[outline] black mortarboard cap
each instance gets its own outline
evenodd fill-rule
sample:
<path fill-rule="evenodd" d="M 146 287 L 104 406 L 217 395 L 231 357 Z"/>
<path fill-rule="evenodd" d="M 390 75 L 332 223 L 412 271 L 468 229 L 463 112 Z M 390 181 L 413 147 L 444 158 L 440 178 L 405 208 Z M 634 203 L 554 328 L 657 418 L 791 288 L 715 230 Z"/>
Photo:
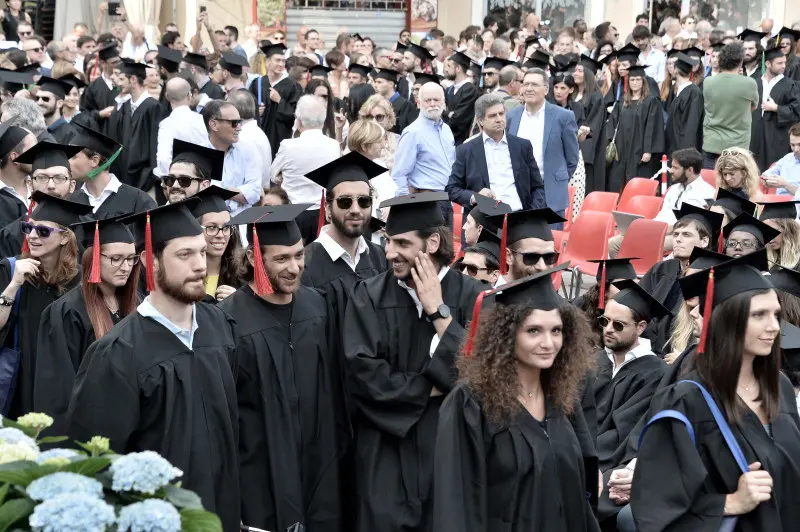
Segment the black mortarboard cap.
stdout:
<path fill-rule="evenodd" d="M 498 232 L 487 227 L 483 227 L 476 243 L 473 247 L 479 249 L 483 250 L 488 253 L 499 263 L 500 252 L 501 236 Z"/>
<path fill-rule="evenodd" d="M 506 66 L 515 64 L 516 62 L 505 59 L 493 57 L 488 57 L 490 58 L 486 58 L 483 64 L 483 68 L 495 68 L 500 70 Z"/>
<path fill-rule="evenodd" d="M 399 74 L 396 70 L 383 68 L 378 70 L 374 77 L 387 80 L 396 83 L 398 78 Z"/>
<path fill-rule="evenodd" d="M 5 157 L 30 133 L 22 127 L 12 125 L 8 122 L 0 123 L 0 159 Z"/>
<path fill-rule="evenodd" d="M 383 220 L 374 216 L 370 217 L 369 229 L 370 233 L 375 233 L 385 228 L 386 224 Z"/>
<path fill-rule="evenodd" d="M 31 213 L 30 218 L 36 221 L 46 221 L 56 223 L 62 226 L 67 227 L 80 221 L 80 217 L 87 215 L 92 213 L 93 209 L 90 205 L 76 202 L 49 195 L 40 191 L 36 191 L 31 195 L 31 200 L 37 204 Z"/>
<path fill-rule="evenodd" d="M 613 286 L 620 290 L 613 298 L 614 301 L 631 309 L 646 321 L 654 318 L 658 319 L 665 316 L 672 315 L 672 312 L 665 307 L 644 289 L 632 279 L 625 279 L 613 283 Z"/>
<path fill-rule="evenodd" d="M 551 275 L 568 267 L 570 263 L 565 263 L 545 271 L 537 273 L 513 282 L 502 285 L 494 291 L 494 299 L 497 304 L 512 305 L 519 305 L 545 311 L 553 310 L 559 308 L 564 302 L 554 288 Z"/>
<path fill-rule="evenodd" d="M 488 222 L 497 227 L 503 227 L 504 217 L 507 216 L 507 243 L 512 244 L 520 240 L 527 238 L 536 238 L 547 241 L 554 241 L 550 224 L 560 223 L 565 221 L 565 219 L 549 208 L 516 211 L 505 215 L 492 216 L 488 218 Z"/>
<path fill-rule="evenodd" d="M 324 65 L 315 65 L 311 67 L 310 72 L 312 77 L 322 77 L 326 79 L 328 74 L 333 70 L 332 68 Z"/>
<path fill-rule="evenodd" d="M 354 33 L 350 35 L 350 36 L 357 41 L 362 41 L 365 39 L 358 33 Z"/>
<path fill-rule="evenodd" d="M 759 202 L 758 204 L 764 206 L 759 216 L 759 220 L 763 221 L 771 219 L 778 219 L 782 218 L 795 219 L 797 218 L 797 205 L 800 201 L 796 200 L 792 200 L 788 201 L 766 202 Z"/>
<path fill-rule="evenodd" d="M 756 210 L 756 204 L 743 197 L 721 188 L 717 190 L 717 195 L 716 199 L 706 202 L 710 205 L 716 205 L 724 208 L 732 212 L 736 216 L 742 213 L 750 214 L 754 214 Z"/>
<path fill-rule="evenodd" d="M 219 62 L 220 66 L 235 76 L 242 76 L 243 68 L 249 66 L 246 58 L 234 52 L 223 52 Z"/>
<path fill-rule="evenodd" d="M 191 196 L 200 199 L 199 203 L 191 207 L 192 214 L 198 219 L 204 215 L 210 213 L 227 212 L 228 208 L 225 202 L 240 193 L 239 192 L 217 186 L 213 184 L 208 187 Z"/>
<path fill-rule="evenodd" d="M 540 49 L 536 49 L 531 55 L 522 65 L 526 68 L 537 68 L 546 69 L 550 64 L 551 56 L 546 52 Z"/>
<path fill-rule="evenodd" d="M 103 46 L 103 47 L 97 50 L 100 60 L 107 61 L 111 59 L 120 55 L 118 50 L 116 41 L 111 41 Z"/>
<path fill-rule="evenodd" d="M 586 69 L 595 74 L 602 68 L 602 63 L 593 59 L 587 55 L 583 54 L 580 58 L 579 63 L 581 65 Z"/>
<path fill-rule="evenodd" d="M 32 73 L 6 69 L 4 68 L 0 68 L 0 80 L 7 89 L 13 93 L 14 93 L 24 88 L 24 86 L 34 83 L 34 74 Z"/>
<path fill-rule="evenodd" d="M 476 79 L 480 79 L 482 70 L 482 68 L 480 64 L 473 62 L 472 62 L 469 67 L 468 71 L 471 72 Z"/>
<path fill-rule="evenodd" d="M 15 161 L 19 163 L 32 165 L 32 171 L 57 167 L 64 167 L 70 170 L 70 159 L 84 148 L 79 146 L 59 144 L 47 141 L 43 141 L 36 144 L 19 156 Z"/>
<path fill-rule="evenodd" d="M 206 56 L 201 54 L 191 52 L 187 52 L 182 59 L 184 63 L 196 66 L 205 70 L 208 70 L 208 62 Z"/>
<path fill-rule="evenodd" d="M 628 70 L 628 77 L 646 77 L 645 67 L 638 65 L 632 65 Z"/>
<path fill-rule="evenodd" d="M 194 164 L 201 173 L 204 178 L 211 180 L 222 180 L 225 152 L 184 141 L 178 139 L 174 139 L 173 144 L 173 152 L 172 163 L 179 162 L 186 162 Z"/>
<path fill-rule="evenodd" d="M 146 79 L 146 71 L 147 67 L 144 63 L 139 63 L 131 59 L 123 58 L 122 62 L 118 67 L 122 74 L 129 76 L 135 76 L 142 80 Z"/>
<path fill-rule="evenodd" d="M 137 235 L 146 235 L 146 229 L 148 214 L 150 219 L 150 229 L 153 246 L 178 238 L 203 234 L 203 230 L 191 211 L 201 200 L 193 196 L 182 201 L 169 204 L 118 219 L 123 223 L 135 225 Z"/>
<path fill-rule="evenodd" d="M 71 140 L 71 144 L 90 150 L 99 154 L 107 159 L 114 155 L 121 146 L 114 140 L 86 126 L 79 122 L 74 121 L 70 123 L 79 127 L 75 131 L 76 135 Z"/>
<path fill-rule="evenodd" d="M 776 270 L 772 271 L 769 277 L 770 282 L 778 289 L 785 292 L 800 298 L 800 272 L 793 269 L 779 267 Z"/>
<path fill-rule="evenodd" d="M 676 57 L 675 67 L 679 69 L 683 74 L 689 74 L 696 65 L 699 64 L 699 60 L 691 57 L 683 53 L 679 53 Z"/>
<path fill-rule="evenodd" d="M 771 61 L 785 56 L 779 47 L 774 47 L 768 49 L 764 51 L 764 57 L 766 61 Z"/>
<path fill-rule="evenodd" d="M 371 67 L 358 64 L 350 64 L 347 71 L 355 73 L 360 75 L 366 79 L 369 76 L 373 69 Z"/>
<path fill-rule="evenodd" d="M 386 228 L 386 235 L 393 236 L 411 231 L 426 230 L 445 225 L 445 220 L 439 205 L 439 201 L 450 201 L 446 192 L 423 192 L 395 197 L 384 201 L 380 204 L 380 208 L 390 207 Z"/>
<path fill-rule="evenodd" d="M 693 46 L 683 50 L 683 53 L 693 58 L 698 59 L 704 57 L 705 53 L 702 49 Z"/>
<path fill-rule="evenodd" d="M 99 227 L 99 233 L 98 237 L 100 245 L 116 243 L 135 244 L 135 238 L 127 225 L 119 221 L 128 215 L 123 215 L 97 220 L 92 220 L 84 221 L 72 224 L 70 227 L 74 229 L 79 227 L 83 229 L 83 245 L 85 248 L 94 247 L 96 228 Z"/>
<path fill-rule="evenodd" d="M 462 67 L 465 71 L 469 69 L 472 62 L 471 58 L 462 52 L 456 52 L 450 56 L 449 59 L 458 65 Z"/>
<path fill-rule="evenodd" d="M 711 47 L 712 51 L 716 52 L 720 52 L 725 46 L 725 44 L 721 42 L 711 45 Z"/>
<path fill-rule="evenodd" d="M 749 233 L 755 237 L 764 245 L 780 235 L 780 231 L 775 229 L 750 215 L 746 213 L 741 213 L 735 219 L 729 222 L 723 229 L 723 235 L 727 238 L 735 231 L 741 231 Z"/>
<path fill-rule="evenodd" d="M 157 60 L 158 64 L 170 68 L 177 69 L 183 60 L 183 56 L 180 50 L 176 50 L 163 45 L 158 45 L 158 51 Z"/>
<path fill-rule="evenodd" d="M 85 82 L 73 74 L 68 74 L 57 79 L 71 85 L 70 92 L 72 87 L 79 89 L 79 90 L 87 85 Z"/>
<path fill-rule="evenodd" d="M 562 71 L 566 71 L 570 70 L 579 63 L 579 56 L 574 53 L 569 53 L 567 54 L 563 54 L 555 55 L 553 59 L 555 67 Z"/>
<path fill-rule="evenodd" d="M 602 282 L 603 270 L 603 266 L 605 266 L 605 281 L 610 282 L 618 280 L 635 279 L 639 278 L 630 260 L 636 260 L 635 256 L 628 258 L 603 259 L 587 261 L 599 264 L 596 277 L 598 283 Z"/>
<path fill-rule="evenodd" d="M 483 226 L 489 226 L 499 230 L 500 225 L 495 225 L 489 222 L 488 218 L 494 216 L 500 216 L 512 212 L 511 206 L 503 202 L 480 194 L 475 195 L 476 206 L 470 210 L 469 215 L 473 217 L 478 225 Z"/>
<path fill-rule="evenodd" d="M 42 73 L 40 72 L 41 64 L 37 62 L 35 63 L 30 63 L 21 67 L 17 68 L 15 72 L 23 73 L 28 74 L 35 75 L 39 75 Z"/>
<path fill-rule="evenodd" d="M 696 246 L 695 246 L 690 257 L 688 269 L 699 270 L 703 270 L 711 268 L 730 260 L 729 256 L 709 250 Z"/>
<path fill-rule="evenodd" d="M 437 84 L 440 84 L 442 77 L 436 74 L 431 74 L 419 72 L 414 72 L 415 81 L 414 82 L 415 86 L 418 83 L 424 84 L 429 82 Z"/>
<path fill-rule="evenodd" d="M 52 93 L 58 99 L 64 99 L 71 90 L 73 85 L 63 80 L 51 78 L 43 75 L 36 84 L 40 87 L 40 90 Z"/>
<path fill-rule="evenodd" d="M 425 48 L 418 45 L 410 41 L 406 46 L 406 50 L 414 55 L 424 61 L 429 61 L 433 59 L 435 55 Z"/>
<path fill-rule="evenodd" d="M 680 210 L 672 210 L 677 220 L 687 218 L 695 220 L 703 225 L 712 237 L 718 234 L 722 225 L 724 215 L 705 209 L 694 206 L 687 202 L 683 202 Z"/>
<path fill-rule="evenodd" d="M 739 293 L 755 290 L 763 290 L 775 288 L 771 282 L 761 274 L 768 269 L 766 249 L 763 248 L 753 253 L 747 254 L 712 267 L 715 273 L 714 297 L 713 304 L 717 305 Z M 705 301 L 705 296 L 711 269 L 707 269 L 678 279 L 683 296 L 687 300 L 697 296 L 701 297 L 701 306 Z"/>
<path fill-rule="evenodd" d="M 684 50 L 678 49 L 673 48 L 666 52 L 668 53 L 666 54 L 668 59 L 672 59 L 673 58 L 679 54 L 684 53 Z"/>
<path fill-rule="evenodd" d="M 785 26 L 780 29 L 776 35 L 776 41 L 778 45 L 780 44 L 779 39 L 785 36 L 790 37 L 796 42 L 800 39 L 800 31 L 794 30 Z"/>
<path fill-rule="evenodd" d="M 358 152 L 352 151 L 306 174 L 308 179 L 330 191 L 342 182 L 353 182 L 358 181 L 368 183 L 369 180 L 386 172 L 386 168 L 372 161 Z"/>
<path fill-rule="evenodd" d="M 620 61 L 629 61 L 633 64 L 637 63 L 641 52 L 638 47 L 630 43 L 620 49 L 616 53 L 617 59 Z"/>
<path fill-rule="evenodd" d="M 302 240 L 302 235 L 295 219 L 313 204 L 306 203 L 304 204 L 290 204 L 274 206 L 252 207 L 240 213 L 231 219 L 229 225 L 247 225 L 246 237 L 249 244 L 253 245 L 257 235 L 259 246 L 272 245 L 291 246 Z"/>
<path fill-rule="evenodd" d="M 398 52 L 405 52 L 408 48 L 408 46 L 404 43 L 397 41 L 395 47 L 395 51 Z"/>
<path fill-rule="evenodd" d="M 278 43 L 274 44 L 270 41 L 263 41 L 260 48 L 265 57 L 268 58 L 276 54 L 280 55 L 284 55 L 287 49 L 286 45 L 282 43 Z"/>
<path fill-rule="evenodd" d="M 766 33 L 752 30 L 750 29 L 745 29 L 737 35 L 737 38 L 742 41 L 759 41 L 767 35 Z"/>

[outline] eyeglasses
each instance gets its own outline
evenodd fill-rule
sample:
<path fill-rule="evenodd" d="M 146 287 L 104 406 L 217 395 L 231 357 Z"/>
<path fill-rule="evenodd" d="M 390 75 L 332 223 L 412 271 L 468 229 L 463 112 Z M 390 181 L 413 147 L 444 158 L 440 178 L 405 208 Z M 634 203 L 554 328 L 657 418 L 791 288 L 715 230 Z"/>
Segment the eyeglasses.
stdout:
<path fill-rule="evenodd" d="M 48 238 L 53 232 L 60 233 L 65 231 L 65 229 L 55 228 L 50 227 L 41 225 L 35 225 L 29 222 L 21 222 L 21 229 L 24 234 L 31 234 L 35 230 L 37 234 L 40 238 Z"/>
<path fill-rule="evenodd" d="M 162 182 L 165 186 L 169 187 L 173 187 L 177 181 L 178 185 L 182 188 L 186 188 L 190 186 L 193 182 L 198 181 L 202 181 L 205 179 L 182 175 L 170 175 L 172 174 L 162 177 Z"/>
<path fill-rule="evenodd" d="M 65 175 L 47 176 L 45 175 L 31 176 L 32 181 L 38 184 L 43 185 L 47 184 L 51 179 L 55 185 L 62 185 L 66 183 L 70 180 L 70 176 Z"/>
<path fill-rule="evenodd" d="M 472 277 L 477 276 L 480 271 L 488 271 L 488 268 L 484 267 L 481 268 L 471 264 L 462 264 L 462 271 L 468 275 Z"/>
<path fill-rule="evenodd" d="M 224 236 L 231 235 L 232 227 L 230 226 L 218 226 L 212 225 L 210 226 L 203 226 L 204 231 L 206 235 L 212 237 L 217 236 L 221 231 Z"/>
<path fill-rule="evenodd" d="M 629 324 L 619 321 L 615 320 L 611 320 L 605 316 L 601 316 L 597 319 L 599 324 L 604 330 L 610 324 L 612 324 L 613 328 L 616 332 L 622 332 Z"/>
<path fill-rule="evenodd" d="M 385 120 L 387 116 L 388 115 L 382 114 L 377 114 L 375 115 L 370 115 L 366 118 L 371 119 L 380 122 Z"/>
<path fill-rule="evenodd" d="M 126 262 L 128 266 L 133 266 L 138 263 L 140 258 L 139 255 L 131 255 L 126 257 L 115 255 L 116 256 L 111 256 L 101 253 L 100 255 L 108 260 L 112 267 L 117 267 L 121 266 L 122 262 Z"/>
<path fill-rule="evenodd" d="M 347 210 L 351 208 L 353 203 L 354 198 L 347 196 L 336 197 L 335 201 L 338 208 L 343 210 Z M 374 199 L 370 196 L 359 196 L 356 198 L 359 208 L 364 209 L 371 208 Z"/>
<path fill-rule="evenodd" d="M 220 121 L 221 121 L 229 123 L 232 128 L 237 128 L 241 125 L 242 121 L 241 119 L 232 119 L 216 118 L 213 120 Z"/>
<path fill-rule="evenodd" d="M 559 253 L 555 252 L 544 253 L 530 252 L 526 253 L 511 249 L 510 251 L 521 256 L 525 265 L 530 266 L 537 264 L 540 260 L 544 261 L 545 265 L 550 266 L 555 265 L 558 260 Z"/>
<path fill-rule="evenodd" d="M 753 249 L 757 248 L 758 244 L 757 242 L 750 240 L 740 240 L 742 241 L 734 240 L 727 240 L 726 244 L 726 248 L 730 249 L 734 249 L 740 247 L 745 250 Z"/>

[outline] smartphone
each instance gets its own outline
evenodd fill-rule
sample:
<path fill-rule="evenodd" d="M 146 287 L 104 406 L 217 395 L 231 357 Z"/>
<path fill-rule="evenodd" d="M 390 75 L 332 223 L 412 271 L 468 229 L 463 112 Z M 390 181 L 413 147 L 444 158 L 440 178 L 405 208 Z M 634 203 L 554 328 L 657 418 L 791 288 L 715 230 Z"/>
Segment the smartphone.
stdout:
<path fill-rule="evenodd" d="M 117 15 L 117 11 L 120 7 L 121 6 L 121 2 L 108 2 L 108 11 L 110 15 Z"/>
<path fill-rule="evenodd" d="M 199 10 L 201 14 L 202 13 L 206 12 L 206 6 L 200 6 Z"/>

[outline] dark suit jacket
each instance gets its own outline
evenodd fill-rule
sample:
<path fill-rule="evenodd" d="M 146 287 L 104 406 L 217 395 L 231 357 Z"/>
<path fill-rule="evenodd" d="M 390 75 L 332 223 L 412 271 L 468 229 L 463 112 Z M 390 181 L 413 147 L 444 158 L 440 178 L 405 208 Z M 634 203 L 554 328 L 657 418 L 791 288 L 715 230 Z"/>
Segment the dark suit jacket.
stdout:
<path fill-rule="evenodd" d="M 465 215 L 472 209 L 470 198 L 484 188 L 491 188 L 483 136 L 479 135 L 456 148 L 456 157 L 446 190 L 451 201 L 461 204 L 465 209 Z M 506 134 L 516 189 L 522 204 L 523 210 L 546 207 L 544 185 L 537 164 L 533 155 L 532 146 L 528 140 Z"/>
<path fill-rule="evenodd" d="M 469 138 L 474 119 L 474 106 L 475 102 L 481 94 L 480 90 L 470 82 L 465 82 L 454 95 L 452 87 L 446 91 L 446 100 L 447 102 L 444 120 L 450 127 L 454 137 L 456 146 L 463 143 Z"/>

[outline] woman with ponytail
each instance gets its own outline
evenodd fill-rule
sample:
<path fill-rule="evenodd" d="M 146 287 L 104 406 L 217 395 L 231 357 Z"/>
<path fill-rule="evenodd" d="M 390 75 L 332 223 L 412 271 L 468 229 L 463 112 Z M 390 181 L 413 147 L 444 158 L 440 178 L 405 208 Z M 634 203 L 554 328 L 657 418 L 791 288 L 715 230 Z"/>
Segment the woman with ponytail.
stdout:
<path fill-rule="evenodd" d="M 129 229 L 115 218 L 75 224 L 83 229 L 85 250 L 82 259 L 81 283 L 47 308 L 41 318 L 38 340 L 38 357 L 34 377 L 34 410 L 47 413 L 55 419 L 53 434 L 63 434 L 66 428 L 63 424 L 71 394 L 72 383 L 89 345 L 101 338 L 120 320 L 135 310 L 138 303 L 137 287 L 140 269 L 139 258 L 135 251 L 134 239 Z"/>

